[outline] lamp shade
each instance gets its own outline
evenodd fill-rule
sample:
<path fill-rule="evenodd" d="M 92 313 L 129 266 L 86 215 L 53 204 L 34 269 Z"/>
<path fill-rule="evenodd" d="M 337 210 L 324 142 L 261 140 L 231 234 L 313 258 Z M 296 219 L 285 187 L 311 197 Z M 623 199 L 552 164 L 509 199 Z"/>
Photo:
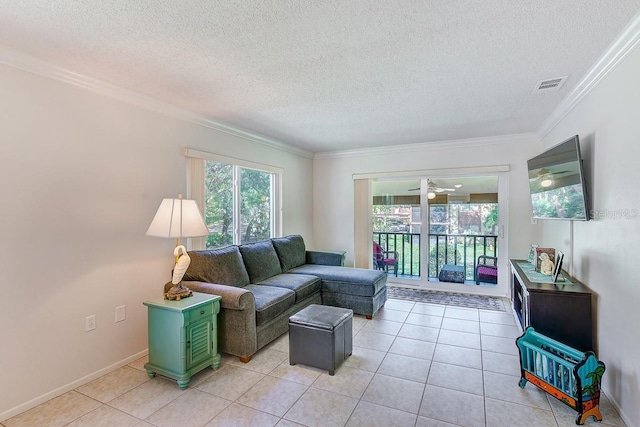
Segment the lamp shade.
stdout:
<path fill-rule="evenodd" d="M 152 222 L 147 231 L 146 235 L 167 238 L 196 237 L 210 235 L 209 231 L 200 213 L 195 200 L 182 199 L 180 194 L 178 199 L 163 199 Z"/>

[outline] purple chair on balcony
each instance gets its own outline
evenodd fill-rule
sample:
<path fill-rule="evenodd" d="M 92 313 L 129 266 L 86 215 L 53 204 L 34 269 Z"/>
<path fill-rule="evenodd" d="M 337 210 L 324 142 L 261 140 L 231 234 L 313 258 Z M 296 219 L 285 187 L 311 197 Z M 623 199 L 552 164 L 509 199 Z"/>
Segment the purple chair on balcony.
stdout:
<path fill-rule="evenodd" d="M 375 268 L 381 270 L 385 270 L 388 274 L 389 270 L 389 267 L 393 267 L 393 270 L 396 277 L 398 276 L 398 265 L 399 253 L 396 251 L 386 251 L 377 243 L 373 241 L 373 264 Z"/>
<path fill-rule="evenodd" d="M 497 257 L 482 255 L 477 258 L 478 259 L 475 272 L 475 276 L 476 284 L 478 285 L 482 282 L 486 283 L 497 284 L 498 276 Z"/>

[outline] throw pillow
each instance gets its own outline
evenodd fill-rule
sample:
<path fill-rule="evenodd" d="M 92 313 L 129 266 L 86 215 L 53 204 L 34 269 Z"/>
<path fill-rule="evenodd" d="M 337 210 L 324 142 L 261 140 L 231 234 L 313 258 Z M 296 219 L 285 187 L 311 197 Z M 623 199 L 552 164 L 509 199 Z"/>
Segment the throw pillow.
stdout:
<path fill-rule="evenodd" d="M 241 254 L 251 283 L 257 283 L 263 280 L 277 275 L 282 272 L 279 259 L 270 240 L 242 245 L 239 248 Z"/>
<path fill-rule="evenodd" d="M 188 252 L 191 258 L 191 262 L 184 276 L 183 280 L 191 280 L 240 287 L 242 287 L 250 283 L 248 274 L 237 246 L 233 245 L 213 250 L 191 251 Z"/>
<path fill-rule="evenodd" d="M 291 235 L 285 237 L 272 239 L 273 245 L 280 261 L 283 273 L 293 268 L 297 267 L 306 263 L 306 248 L 302 236 L 298 235 Z"/>

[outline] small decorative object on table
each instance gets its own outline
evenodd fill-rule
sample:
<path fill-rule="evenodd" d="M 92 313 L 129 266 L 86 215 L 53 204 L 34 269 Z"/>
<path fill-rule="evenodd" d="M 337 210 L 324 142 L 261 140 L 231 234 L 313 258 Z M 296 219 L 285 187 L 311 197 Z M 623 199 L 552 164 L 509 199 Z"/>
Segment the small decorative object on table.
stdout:
<path fill-rule="evenodd" d="M 184 246 L 180 245 L 174 249 L 174 254 L 176 257 L 176 263 L 173 272 L 172 281 L 173 287 L 165 294 L 165 298 L 171 300 L 179 300 L 186 297 L 192 296 L 192 291 L 182 285 L 182 280 L 191 260 Z"/>
<path fill-rule="evenodd" d="M 540 256 L 540 273 L 544 274 L 545 275 L 550 276 L 553 274 L 554 268 L 555 266 L 553 261 L 552 261 L 547 253 L 542 253 Z"/>
<path fill-rule="evenodd" d="M 560 277 L 561 275 L 562 266 L 564 257 L 564 254 L 560 251 L 558 251 L 556 258 L 556 260 L 553 275 L 553 282 L 556 283 Z"/>
<path fill-rule="evenodd" d="M 539 272 L 546 275 L 552 275 L 555 262 L 555 248 L 546 248 L 536 247 L 536 256 L 535 271 Z M 543 273 L 542 264 L 545 261 L 545 268 Z M 547 256 L 543 256 L 544 253 Z M 551 261 L 551 264 L 547 263 Z"/>
<path fill-rule="evenodd" d="M 531 264 L 535 266 L 536 260 L 536 250 L 538 247 L 538 245 L 536 244 L 532 244 L 529 251 L 528 260 Z"/>

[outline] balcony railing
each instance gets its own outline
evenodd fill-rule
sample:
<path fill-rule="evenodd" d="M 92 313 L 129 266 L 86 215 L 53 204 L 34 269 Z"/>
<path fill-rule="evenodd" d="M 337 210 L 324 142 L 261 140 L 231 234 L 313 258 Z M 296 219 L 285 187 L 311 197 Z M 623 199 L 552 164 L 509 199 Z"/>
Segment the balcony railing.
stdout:
<path fill-rule="evenodd" d="M 429 279 L 437 278 L 441 268 L 445 263 L 464 266 L 465 280 L 473 281 L 477 260 L 479 255 L 497 256 L 497 235 L 443 234 L 430 234 L 428 248 L 429 253 L 427 258 L 428 262 L 427 273 Z M 420 277 L 421 265 L 424 258 L 421 252 L 420 233 L 396 232 L 373 232 L 373 240 L 389 251 L 397 251 L 399 255 L 398 275 L 406 277 Z"/>

